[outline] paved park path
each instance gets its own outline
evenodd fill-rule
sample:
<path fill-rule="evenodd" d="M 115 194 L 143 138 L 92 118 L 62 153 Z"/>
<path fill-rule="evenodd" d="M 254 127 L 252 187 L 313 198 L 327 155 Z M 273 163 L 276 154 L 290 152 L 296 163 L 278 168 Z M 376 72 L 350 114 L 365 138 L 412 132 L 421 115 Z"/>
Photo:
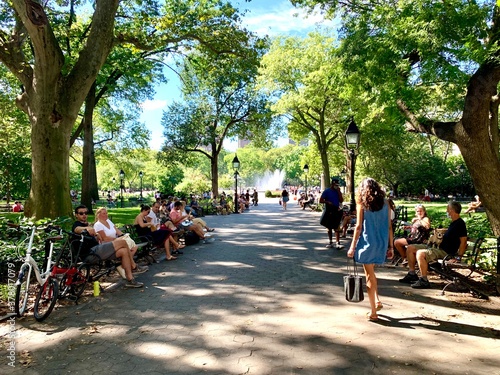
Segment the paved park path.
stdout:
<path fill-rule="evenodd" d="M 16 367 L 8 367 L 8 322 L 0 325 L 3 342 L 0 374 L 211 374 L 215 375 L 250 374 L 479 374 L 500 375 L 500 314 L 498 299 L 483 301 L 464 296 L 440 296 L 440 289 L 414 290 L 396 280 L 404 274 L 403 268 L 378 268 L 380 294 L 385 307 L 379 315 L 384 319 L 377 323 L 365 321 L 369 301 L 356 304 L 346 302 L 343 295 L 342 278 L 346 264 L 345 250 L 326 249 L 326 231 L 319 226 L 319 213 L 300 210 L 292 201 L 287 212 L 282 211 L 276 200 L 267 200 L 244 214 L 206 217 L 209 225 L 216 228 L 217 242 L 190 246 L 177 261 L 153 264 L 148 272 L 137 277 L 148 287 L 142 289 L 125 289 L 121 283 L 98 297 L 88 295 L 77 305 L 67 303 L 56 308 L 45 323 L 37 323 L 31 315 L 15 321 Z M 341 242 L 348 248 L 350 238 Z"/>

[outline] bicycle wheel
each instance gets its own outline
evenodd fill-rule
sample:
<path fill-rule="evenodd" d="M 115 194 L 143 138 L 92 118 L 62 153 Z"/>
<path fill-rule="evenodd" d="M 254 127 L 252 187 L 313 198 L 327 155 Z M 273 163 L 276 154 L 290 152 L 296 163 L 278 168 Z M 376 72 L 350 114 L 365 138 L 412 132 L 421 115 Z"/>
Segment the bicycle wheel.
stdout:
<path fill-rule="evenodd" d="M 16 286 L 15 305 L 15 312 L 19 318 L 20 317 L 23 316 L 27 309 L 29 298 L 34 297 L 36 294 L 37 283 L 35 277 L 35 273 L 30 265 L 26 264 L 23 264 L 19 273 L 18 282 Z"/>
<path fill-rule="evenodd" d="M 34 309 L 34 316 L 36 320 L 40 322 L 47 318 L 50 314 L 54 307 L 57 300 L 58 294 L 58 284 L 56 280 L 51 277 L 40 287 L 39 291 L 35 300 Z"/>
<path fill-rule="evenodd" d="M 85 289 L 86 285 L 90 278 L 90 265 L 86 263 L 82 263 L 77 269 L 75 274 L 72 276 L 71 289 L 71 294 L 76 297 L 79 298 Z"/>

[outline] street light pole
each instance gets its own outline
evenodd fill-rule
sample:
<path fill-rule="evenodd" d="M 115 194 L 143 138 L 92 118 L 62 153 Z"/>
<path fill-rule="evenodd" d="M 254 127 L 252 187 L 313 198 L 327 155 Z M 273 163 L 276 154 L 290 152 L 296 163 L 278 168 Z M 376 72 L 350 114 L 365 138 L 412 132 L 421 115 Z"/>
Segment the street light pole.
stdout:
<path fill-rule="evenodd" d="M 236 153 L 235 156 L 232 162 L 233 166 L 233 168 L 235 171 L 234 175 L 235 181 L 235 185 L 234 204 L 234 212 L 235 214 L 239 213 L 238 208 L 238 199 L 237 180 L 239 175 L 238 170 L 240 166 L 240 163 L 238 159 Z"/>
<path fill-rule="evenodd" d="M 350 211 L 356 210 L 354 176 L 355 178 L 355 166 L 356 152 L 359 148 L 360 138 L 360 132 L 353 119 L 352 119 L 345 133 L 345 141 L 347 150 L 348 150 L 351 161 L 350 189 L 351 193 L 350 206 Z"/>
<path fill-rule="evenodd" d="M 125 174 L 123 170 L 121 169 L 119 174 L 120 176 L 121 183 L 120 183 L 121 201 L 121 208 L 124 208 L 124 195 L 123 197 L 124 189 L 124 180 Z"/>
<path fill-rule="evenodd" d="M 139 172 L 140 182 L 140 200 L 142 203 L 143 199 L 143 172 L 141 171 Z"/>
<path fill-rule="evenodd" d="M 303 170 L 305 174 L 305 192 L 306 198 L 308 201 L 307 186 L 307 177 L 309 170 L 308 164 L 305 164 Z"/>
<path fill-rule="evenodd" d="M 459 171 L 461 175 L 461 183 L 462 197 L 466 196 L 465 195 L 465 190 L 464 175 L 466 168 L 462 163 L 458 168 Z"/>

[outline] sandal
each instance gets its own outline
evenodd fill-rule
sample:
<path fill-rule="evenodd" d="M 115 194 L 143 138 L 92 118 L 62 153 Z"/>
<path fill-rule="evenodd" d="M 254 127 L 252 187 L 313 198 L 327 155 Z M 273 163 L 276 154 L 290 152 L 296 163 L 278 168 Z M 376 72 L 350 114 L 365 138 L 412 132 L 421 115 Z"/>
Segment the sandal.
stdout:
<path fill-rule="evenodd" d="M 185 248 L 187 246 L 184 244 L 179 244 L 179 246 L 175 249 L 178 250 Z"/>
<path fill-rule="evenodd" d="M 376 310 L 379 311 L 383 308 L 383 304 L 381 302 L 377 302 L 379 303 L 376 303 Z"/>
<path fill-rule="evenodd" d="M 370 321 L 375 322 L 379 320 L 378 315 L 371 315 L 370 311 L 369 313 L 366 314 L 366 317 L 368 321 Z"/>
<path fill-rule="evenodd" d="M 178 259 L 176 258 L 178 257 L 171 256 L 170 258 L 166 258 L 166 261 L 170 261 Z"/>
<path fill-rule="evenodd" d="M 209 228 L 211 229 L 207 229 L 207 232 L 212 232 L 216 230 L 213 228 Z"/>

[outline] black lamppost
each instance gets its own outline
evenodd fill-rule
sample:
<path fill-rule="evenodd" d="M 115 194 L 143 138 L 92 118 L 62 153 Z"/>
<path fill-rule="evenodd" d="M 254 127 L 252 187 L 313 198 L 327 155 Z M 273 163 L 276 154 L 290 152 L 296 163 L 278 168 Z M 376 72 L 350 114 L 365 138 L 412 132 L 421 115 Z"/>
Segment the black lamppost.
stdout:
<path fill-rule="evenodd" d="M 138 200 L 143 201 L 143 172 L 141 171 L 139 172 L 140 182 L 140 199 Z"/>
<path fill-rule="evenodd" d="M 124 180 L 125 174 L 123 170 L 120 170 L 119 174 L 120 178 L 120 183 L 121 201 L 121 208 L 124 208 L 124 195 L 123 197 L 124 189 Z"/>
<path fill-rule="evenodd" d="M 351 211 L 356 209 L 355 196 L 355 187 L 354 182 L 355 170 L 355 166 L 356 152 L 359 148 L 360 140 L 360 132 L 353 119 L 352 119 L 345 133 L 345 139 L 346 147 L 349 153 L 351 161 L 351 169 L 350 184 L 351 192 L 350 209 Z"/>
<path fill-rule="evenodd" d="M 458 171 L 460 172 L 461 176 L 461 183 L 462 197 L 466 196 L 465 195 L 465 189 L 464 176 L 466 168 L 462 163 L 460 166 L 459 164 Z"/>
<path fill-rule="evenodd" d="M 232 162 L 233 168 L 235 172 L 234 175 L 235 181 L 235 185 L 234 204 L 234 212 L 235 214 L 239 213 L 238 208 L 238 199 L 237 184 L 237 180 L 239 175 L 238 170 L 240 166 L 240 163 L 238 159 L 236 153 L 235 156 Z"/>
<path fill-rule="evenodd" d="M 303 170 L 305 174 L 305 194 L 308 200 L 307 187 L 307 174 L 309 173 L 309 169 L 308 164 L 305 164 L 303 168 Z"/>

